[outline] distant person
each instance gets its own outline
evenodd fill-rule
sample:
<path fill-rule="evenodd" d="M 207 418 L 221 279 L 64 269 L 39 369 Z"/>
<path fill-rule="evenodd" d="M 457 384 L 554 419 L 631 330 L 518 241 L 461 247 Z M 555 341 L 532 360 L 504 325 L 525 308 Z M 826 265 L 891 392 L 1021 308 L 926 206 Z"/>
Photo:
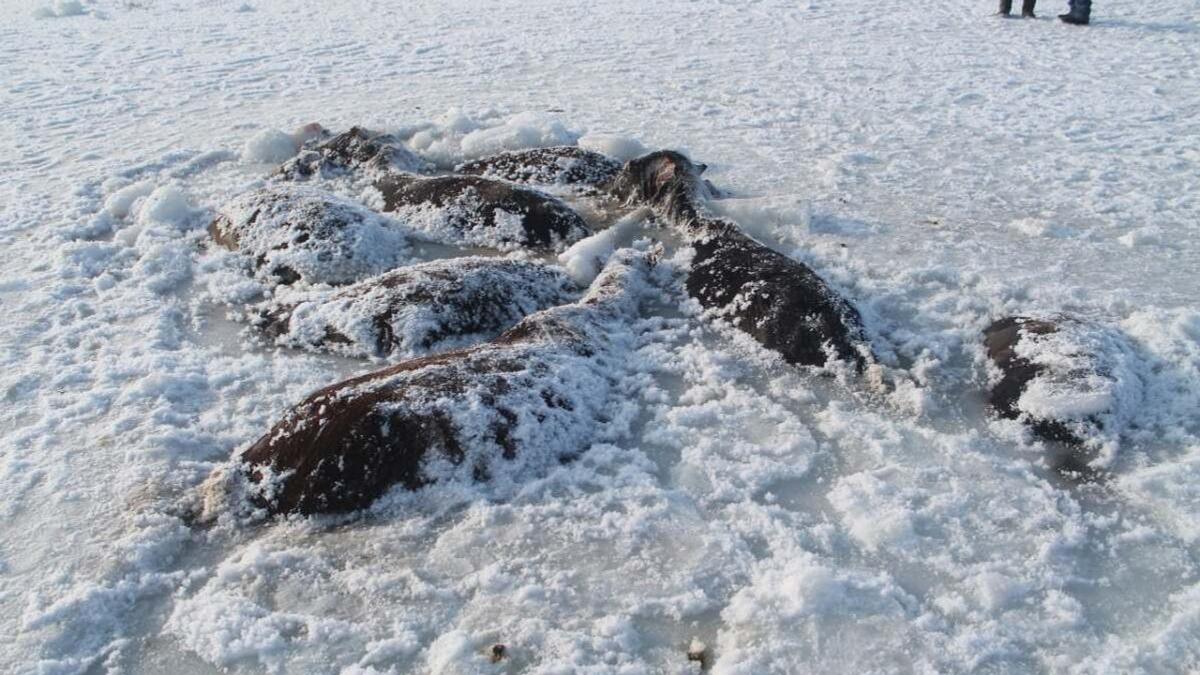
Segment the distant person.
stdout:
<path fill-rule="evenodd" d="M 1090 17 L 1091 0 L 1069 0 L 1069 12 L 1058 17 L 1065 23 L 1076 25 L 1089 25 Z"/>
<path fill-rule="evenodd" d="M 1023 0 L 1022 11 L 1022 17 L 1029 18 L 1036 18 L 1034 11 L 1036 0 Z M 1012 0 L 1000 0 L 999 7 L 999 15 L 1006 17 L 1011 16 L 1012 7 L 1013 3 Z"/>

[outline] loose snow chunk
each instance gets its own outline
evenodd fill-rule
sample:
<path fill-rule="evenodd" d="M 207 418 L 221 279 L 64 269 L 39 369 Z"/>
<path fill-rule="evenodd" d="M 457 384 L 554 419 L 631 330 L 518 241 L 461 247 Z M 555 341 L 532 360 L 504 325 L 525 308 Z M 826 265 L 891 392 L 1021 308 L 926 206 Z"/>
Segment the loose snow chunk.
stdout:
<path fill-rule="evenodd" d="M 623 218 L 607 229 L 577 242 L 558 256 L 558 260 L 566 269 L 571 278 L 581 285 L 588 285 L 593 281 L 610 255 L 644 223 L 645 213 L 636 212 Z"/>
<path fill-rule="evenodd" d="M 82 3 L 78 0 L 56 0 L 55 2 L 37 9 L 34 13 L 36 17 L 43 18 L 53 18 L 85 15 L 86 11 Z"/>
<path fill-rule="evenodd" d="M 870 551 L 911 544 L 915 537 L 913 526 L 913 515 L 899 489 L 883 475 L 873 472 L 854 474 L 840 480 L 827 497 L 840 514 L 853 538 Z"/>
<path fill-rule="evenodd" d="M 424 128 L 414 133 L 409 140 L 409 145 L 438 166 L 449 168 L 461 163 L 506 151 L 575 144 L 578 136 L 557 120 L 541 114 L 523 113 L 503 120 L 494 113 L 472 117 L 453 107 Z"/>
<path fill-rule="evenodd" d="M 440 636 L 430 645 L 427 660 L 428 671 L 436 675 L 447 674 L 491 672 L 495 669 L 488 668 L 488 662 L 483 653 L 484 642 L 460 630 L 453 630 Z"/>
<path fill-rule="evenodd" d="M 139 224 L 144 225 L 155 223 L 184 227 L 196 215 L 196 210 L 191 203 L 188 195 L 179 187 L 172 185 L 168 185 L 156 189 L 148 195 L 138 210 L 137 217 Z"/>
<path fill-rule="evenodd" d="M 621 161 L 628 161 L 647 154 L 649 150 L 638 140 L 628 136 L 610 133 L 589 133 L 578 139 L 578 145 L 582 148 L 609 156 Z"/>
<path fill-rule="evenodd" d="M 513 117 L 501 125 L 471 132 L 462 139 L 461 146 L 464 158 L 477 158 L 503 151 L 560 145 L 573 145 L 579 136 L 569 131 L 559 121 L 532 113 L 525 113 Z"/>
<path fill-rule="evenodd" d="M 114 218 L 123 219 L 130 215 L 137 200 L 149 195 L 154 191 L 155 185 L 150 181 L 142 181 L 121 188 L 109 195 L 105 202 L 104 211 Z"/>
<path fill-rule="evenodd" d="M 280 163 L 294 156 L 298 151 L 300 146 L 295 137 L 275 129 L 266 129 L 256 134 L 246 141 L 241 153 L 242 161 L 262 163 Z"/>
<path fill-rule="evenodd" d="M 218 243 L 253 257 L 260 269 L 286 283 L 302 279 L 311 283 L 345 284 L 392 269 L 409 261 L 406 232 L 397 224 L 353 202 L 316 189 L 300 186 L 275 186 L 241 195 L 223 207 L 209 229 Z"/>

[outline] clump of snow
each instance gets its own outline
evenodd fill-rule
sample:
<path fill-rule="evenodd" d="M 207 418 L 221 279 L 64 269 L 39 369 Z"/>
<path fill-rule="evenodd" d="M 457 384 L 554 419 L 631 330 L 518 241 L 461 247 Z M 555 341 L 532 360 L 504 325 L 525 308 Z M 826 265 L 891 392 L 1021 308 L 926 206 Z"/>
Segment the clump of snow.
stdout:
<path fill-rule="evenodd" d="M 911 544 L 915 537 L 912 512 L 904 506 L 905 499 L 899 487 L 889 480 L 889 471 L 883 470 L 875 472 L 863 472 L 838 480 L 828 495 L 830 502 L 841 515 L 851 535 L 866 550 L 873 551 Z"/>
<path fill-rule="evenodd" d="M 113 192 L 106 200 L 104 206 L 104 211 L 114 218 L 123 219 L 129 216 L 132 211 L 137 200 L 147 196 L 156 189 L 153 181 L 145 180 L 128 185 Z"/>
<path fill-rule="evenodd" d="M 182 229 L 196 216 L 197 210 L 192 204 L 189 196 L 183 189 L 176 185 L 166 185 L 155 189 L 145 197 L 138 210 L 136 218 L 139 225 L 145 225 L 149 223 L 157 223 L 175 226 Z"/>
<path fill-rule="evenodd" d="M 1131 248 L 1142 246 L 1159 245 L 1165 244 L 1162 229 L 1156 226 L 1147 226 L 1132 230 L 1118 238 L 1118 241 L 1125 246 Z"/>
<path fill-rule="evenodd" d="M 413 134 L 408 141 L 410 147 L 438 166 L 448 169 L 460 163 L 505 151 L 564 145 L 574 145 L 579 136 L 568 129 L 558 120 L 543 114 L 523 113 L 501 119 L 495 114 L 484 114 L 477 118 L 469 116 L 458 109 L 451 109 L 433 120 L 433 124 Z"/>
<path fill-rule="evenodd" d="M 295 136 L 276 129 L 266 129 L 257 133 L 247 140 L 241 152 L 242 160 L 246 162 L 278 164 L 292 157 L 299 151 L 301 144 Z"/>
<path fill-rule="evenodd" d="M 624 162 L 637 158 L 648 153 L 649 149 L 635 138 L 621 134 L 597 132 L 589 132 L 578 139 L 578 145 L 582 148 L 603 154 Z"/>
<path fill-rule="evenodd" d="M 1022 234 L 1031 237 L 1041 237 L 1055 239 L 1066 239 L 1075 237 L 1080 234 L 1073 228 L 1038 218 L 1022 218 L 1010 222 L 1009 227 Z"/>
<path fill-rule="evenodd" d="M 76 16 L 84 15 L 87 11 L 80 0 L 56 0 L 52 4 L 40 7 L 34 11 L 35 16 L 41 18 L 54 18 Z"/>
<path fill-rule="evenodd" d="M 628 244 L 630 239 L 644 223 L 648 213 L 639 210 L 624 217 L 607 229 L 592 235 L 577 242 L 558 256 L 558 260 L 564 267 L 569 275 L 580 285 L 588 285 L 593 281 L 607 260 L 618 247 Z"/>

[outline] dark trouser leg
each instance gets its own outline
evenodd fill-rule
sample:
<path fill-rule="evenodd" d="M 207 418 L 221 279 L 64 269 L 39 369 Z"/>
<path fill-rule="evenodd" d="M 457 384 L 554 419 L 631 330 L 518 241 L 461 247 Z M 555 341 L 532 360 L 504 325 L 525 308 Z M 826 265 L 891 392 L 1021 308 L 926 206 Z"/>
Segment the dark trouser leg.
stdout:
<path fill-rule="evenodd" d="M 1007 16 L 1011 13 L 1012 7 L 1012 0 L 999 0 L 999 14 Z"/>
<path fill-rule="evenodd" d="M 1036 0 L 1023 0 L 1022 13 L 1022 17 L 1036 18 L 1034 11 L 1036 3 Z"/>
<path fill-rule="evenodd" d="M 1060 15 L 1060 19 L 1069 24 L 1082 25 L 1087 25 L 1090 20 L 1090 16 L 1091 0 L 1070 0 L 1070 11 L 1066 14 Z"/>

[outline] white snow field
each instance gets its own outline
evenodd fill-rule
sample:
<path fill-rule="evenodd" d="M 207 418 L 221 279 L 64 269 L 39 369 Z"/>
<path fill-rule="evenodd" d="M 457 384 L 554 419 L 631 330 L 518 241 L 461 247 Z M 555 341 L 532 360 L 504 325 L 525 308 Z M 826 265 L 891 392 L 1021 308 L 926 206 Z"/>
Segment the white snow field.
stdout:
<path fill-rule="evenodd" d="M 992 2 L 753 1 L 0 0 L 0 628 L 0 671 L 22 673 L 765 673 L 1176 673 L 1200 671 L 1200 4 L 1190 0 L 1096 0 L 1093 26 L 1073 29 L 1053 19 L 1065 3 L 1042 1 L 1039 20 L 999 20 Z M 192 526 L 183 515 L 206 476 L 312 390 L 381 364 L 273 347 L 249 338 L 233 309 L 263 291 L 236 255 L 208 247 L 205 227 L 218 206 L 251 189 L 296 148 L 292 130 L 313 120 L 336 132 L 357 124 L 399 135 L 417 156 L 442 168 L 504 149 L 576 142 L 626 159 L 647 148 L 678 148 L 710 166 L 706 177 L 730 195 L 713 206 L 769 245 L 809 264 L 858 305 L 891 385 L 790 367 L 748 339 L 699 317 L 668 285 L 642 311 L 604 430 L 581 459 L 506 487 L 452 483 L 389 495 L 358 516 Z M 1082 486 L 1049 470 L 1056 448 L 987 413 L 988 369 L 980 333 L 992 320 L 1011 314 L 1069 314 L 1105 326 L 1129 385 L 1052 405 L 1080 409 L 1115 404 L 1125 426 L 1104 444 L 1107 478 Z M 587 261 L 564 257 L 577 277 L 596 274 Z M 617 243 L 604 238 L 575 250 L 608 251 Z M 503 661 L 488 660 L 494 643 L 507 646 Z M 686 657 L 703 643 L 704 663 Z"/>

